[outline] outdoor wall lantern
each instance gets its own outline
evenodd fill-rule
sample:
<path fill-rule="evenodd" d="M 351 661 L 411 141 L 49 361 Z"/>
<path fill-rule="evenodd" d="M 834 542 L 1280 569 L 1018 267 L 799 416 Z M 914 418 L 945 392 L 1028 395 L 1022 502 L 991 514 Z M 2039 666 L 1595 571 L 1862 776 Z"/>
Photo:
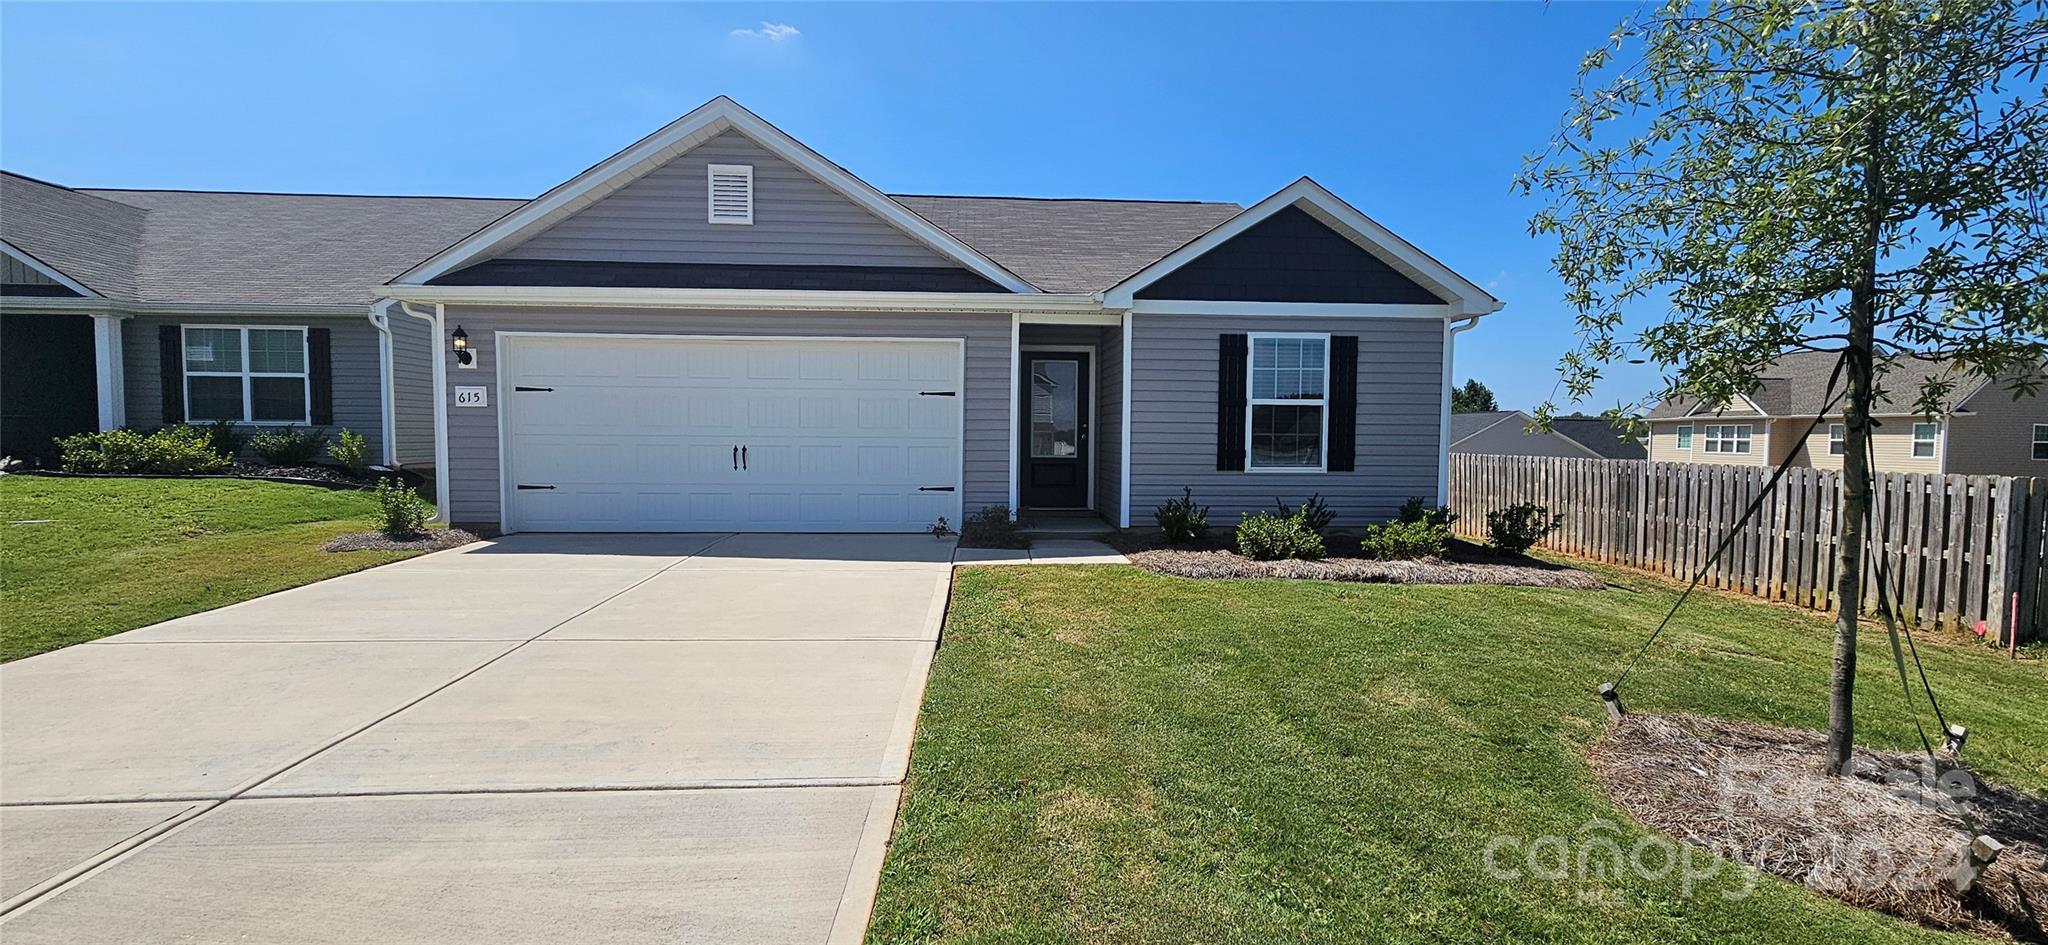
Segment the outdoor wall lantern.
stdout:
<path fill-rule="evenodd" d="M 453 350 L 459 367 L 474 368 L 474 353 L 468 349 L 468 336 L 459 324 L 454 330 L 451 336 Z"/>

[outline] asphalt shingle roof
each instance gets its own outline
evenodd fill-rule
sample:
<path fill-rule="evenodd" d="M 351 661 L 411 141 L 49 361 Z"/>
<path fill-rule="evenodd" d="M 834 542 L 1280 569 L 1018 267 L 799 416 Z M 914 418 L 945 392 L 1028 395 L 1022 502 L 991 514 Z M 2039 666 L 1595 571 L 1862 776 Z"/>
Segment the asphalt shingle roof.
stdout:
<path fill-rule="evenodd" d="M 290 194 L 165 190 L 71 189 L 7 173 L 0 194 L 0 233 L 28 253 L 109 297 L 126 300 L 219 303 L 354 303 L 370 301 L 374 288 L 527 202 L 521 199 Z M 1107 288 L 1241 211 L 1236 203 L 904 195 L 893 198 L 1047 292 L 1084 293 Z"/>
<path fill-rule="evenodd" d="M 1833 352 L 1786 352 L 1761 373 L 1761 384 L 1749 397 L 1767 415 L 1777 417 L 1813 417 L 1829 406 L 1828 385 L 1840 354 Z M 1892 358 L 1883 368 L 1877 412 L 1911 412 L 1927 379 L 1947 375 L 1950 369 L 1946 362 L 1907 357 Z M 1648 415 L 1654 420 L 1690 416 L 1696 402 L 1689 398 L 1673 398 L 1658 404 Z M 1957 378 L 1951 389 L 1946 407 L 1950 410 L 1982 385 L 1977 378 Z M 1739 402 L 1730 412 L 1748 412 Z M 1846 376 L 1837 385 L 1837 394 L 1846 383 Z M 1840 413 L 1839 403 L 1829 413 Z"/>
<path fill-rule="evenodd" d="M 1639 440 L 1623 439 L 1624 429 L 1601 417 L 1570 416 L 1552 418 L 1552 431 L 1581 445 L 1607 459 L 1642 459 L 1647 457 L 1646 446 Z"/>
<path fill-rule="evenodd" d="M 1450 442 L 1454 443 L 1480 432 L 1517 414 L 1519 411 L 1483 411 L 1454 413 L 1450 416 Z"/>

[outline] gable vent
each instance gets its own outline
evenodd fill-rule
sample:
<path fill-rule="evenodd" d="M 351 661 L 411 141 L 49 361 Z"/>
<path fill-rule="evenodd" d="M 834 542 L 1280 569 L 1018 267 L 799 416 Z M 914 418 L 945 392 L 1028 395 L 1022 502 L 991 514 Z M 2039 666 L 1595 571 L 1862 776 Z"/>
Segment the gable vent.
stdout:
<path fill-rule="evenodd" d="M 751 225 L 753 209 L 753 166 L 747 165 L 709 164 L 708 169 L 708 222 L 714 224 L 730 224 Z"/>

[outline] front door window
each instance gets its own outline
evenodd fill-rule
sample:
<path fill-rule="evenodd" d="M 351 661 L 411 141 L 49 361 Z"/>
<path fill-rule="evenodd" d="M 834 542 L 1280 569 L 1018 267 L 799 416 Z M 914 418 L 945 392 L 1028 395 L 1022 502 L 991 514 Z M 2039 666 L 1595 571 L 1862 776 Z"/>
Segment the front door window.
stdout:
<path fill-rule="evenodd" d="M 1033 360 L 1031 366 L 1032 383 L 1030 405 L 1031 429 L 1031 457 L 1036 458 L 1064 458 L 1076 456 L 1079 451 L 1079 413 L 1078 390 L 1079 364 L 1072 359 L 1050 360 Z"/>

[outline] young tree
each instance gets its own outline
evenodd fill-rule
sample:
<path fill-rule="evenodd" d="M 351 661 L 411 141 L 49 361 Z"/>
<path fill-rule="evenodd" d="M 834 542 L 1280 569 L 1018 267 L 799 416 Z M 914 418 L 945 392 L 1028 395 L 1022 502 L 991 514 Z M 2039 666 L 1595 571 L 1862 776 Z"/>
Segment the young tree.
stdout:
<path fill-rule="evenodd" d="M 1451 405 L 1453 413 L 1488 412 L 1497 411 L 1499 407 L 1494 394 L 1488 387 L 1476 379 L 1469 379 L 1462 387 L 1454 388 L 1451 394 Z"/>
<path fill-rule="evenodd" d="M 1799 349 L 1841 352 L 1846 428 L 1827 768 L 1845 774 L 1852 745 L 1852 704 L 1865 525 L 1871 494 L 1866 448 L 1885 367 L 1901 358 L 1947 358 L 1955 370 L 1919 390 L 1918 410 L 1930 412 L 1959 380 L 1989 377 L 2018 396 L 2039 389 L 2048 323 L 2048 113 L 2040 71 L 2048 61 L 2048 0 L 1672 0 L 1625 19 L 1606 46 L 1587 55 L 1559 133 L 1517 178 L 1521 192 L 1543 191 L 1549 200 L 1530 228 L 1560 240 L 1556 259 L 1584 344 L 1560 365 L 1572 401 L 1587 397 L 1604 363 L 1645 359 L 1665 372 L 1660 397 L 1688 397 L 1716 406 L 1756 387 L 1760 372 L 1784 351 Z M 1624 308 L 1658 312 L 1646 325 L 1625 326 Z"/>

